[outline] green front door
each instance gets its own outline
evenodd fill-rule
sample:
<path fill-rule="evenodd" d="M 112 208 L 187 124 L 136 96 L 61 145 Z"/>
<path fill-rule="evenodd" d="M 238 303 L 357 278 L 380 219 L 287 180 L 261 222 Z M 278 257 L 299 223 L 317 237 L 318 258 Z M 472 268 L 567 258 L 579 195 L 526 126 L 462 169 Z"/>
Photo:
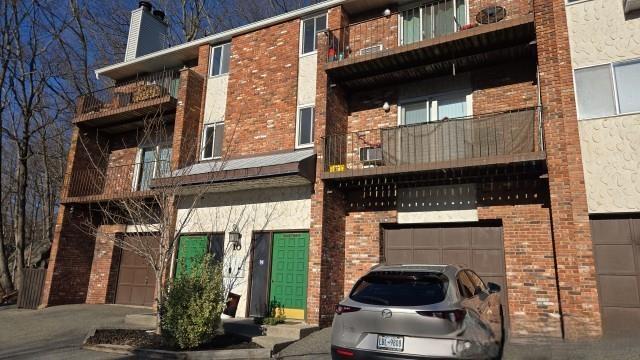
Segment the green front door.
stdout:
<path fill-rule="evenodd" d="M 271 271 L 270 302 L 283 309 L 286 317 L 292 319 L 304 319 L 306 307 L 309 234 L 306 232 L 298 233 L 274 233 L 273 238 L 272 263 Z"/>
<path fill-rule="evenodd" d="M 196 262 L 201 261 L 202 257 L 206 254 L 209 246 L 209 237 L 206 235 L 184 235 L 180 236 L 179 247 L 177 256 L 178 262 L 177 260 L 176 276 L 180 276 L 183 271 L 189 272 Z"/>

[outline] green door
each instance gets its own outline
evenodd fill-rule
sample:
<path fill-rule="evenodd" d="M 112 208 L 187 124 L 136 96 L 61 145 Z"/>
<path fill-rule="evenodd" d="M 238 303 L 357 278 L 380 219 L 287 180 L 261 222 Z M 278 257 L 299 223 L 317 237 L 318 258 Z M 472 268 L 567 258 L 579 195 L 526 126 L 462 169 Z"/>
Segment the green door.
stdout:
<path fill-rule="evenodd" d="M 283 309 L 286 317 L 292 319 L 304 319 L 306 307 L 309 233 L 305 232 L 299 233 L 274 233 L 273 238 L 270 297 L 270 302 L 277 305 Z"/>
<path fill-rule="evenodd" d="M 176 276 L 180 276 L 183 271 L 189 272 L 195 262 L 200 261 L 207 252 L 209 244 L 209 239 L 207 235 L 184 235 L 180 236 L 179 247 L 177 256 L 177 260 Z"/>

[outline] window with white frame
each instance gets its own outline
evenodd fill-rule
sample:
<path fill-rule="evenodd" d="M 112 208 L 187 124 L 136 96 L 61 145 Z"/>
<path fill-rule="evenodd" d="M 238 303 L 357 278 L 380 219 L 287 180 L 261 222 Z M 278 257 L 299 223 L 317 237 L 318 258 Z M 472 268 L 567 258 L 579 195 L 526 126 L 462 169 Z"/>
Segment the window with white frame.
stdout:
<path fill-rule="evenodd" d="M 635 60 L 589 67 L 575 70 L 575 83 L 578 113 L 579 119 L 586 119 L 618 115 L 640 112 L 640 70 L 640 59 Z"/>
<path fill-rule="evenodd" d="M 212 47 L 211 52 L 210 59 L 210 76 L 216 76 L 228 73 L 229 69 L 229 64 L 231 52 L 231 43 L 227 43 L 222 45 Z"/>
<path fill-rule="evenodd" d="M 438 0 L 418 3 L 405 9 L 399 13 L 401 28 L 400 35 L 400 44 L 404 45 L 427 39 L 429 39 L 457 31 L 463 26 L 467 24 L 467 9 L 466 0 Z"/>
<path fill-rule="evenodd" d="M 212 124 L 206 124 L 204 128 L 202 146 L 201 157 L 203 160 L 216 159 L 221 157 L 222 155 L 224 136 L 224 122 L 219 122 Z"/>
<path fill-rule="evenodd" d="M 168 176 L 170 172 L 171 149 L 170 145 L 156 145 L 158 146 L 141 147 L 138 152 L 138 161 L 137 161 L 135 181 L 133 185 L 134 189 L 139 191 L 143 190 L 147 190 L 150 188 L 151 180 L 155 178 Z"/>
<path fill-rule="evenodd" d="M 301 54 L 306 54 L 314 52 L 317 50 L 317 34 L 327 29 L 327 14 L 323 14 L 314 17 L 308 18 L 302 20 L 301 41 Z"/>
<path fill-rule="evenodd" d="M 305 147 L 309 147 L 313 146 L 314 136 L 314 106 L 308 106 L 304 107 L 299 107 L 298 112 L 296 127 L 296 147 L 300 148 Z"/>
<path fill-rule="evenodd" d="M 469 95 L 461 92 L 456 92 L 433 96 L 409 99 L 400 103 L 399 122 L 402 125 L 410 125 L 434 121 L 464 117 L 469 115 L 469 106 L 468 101 Z"/>

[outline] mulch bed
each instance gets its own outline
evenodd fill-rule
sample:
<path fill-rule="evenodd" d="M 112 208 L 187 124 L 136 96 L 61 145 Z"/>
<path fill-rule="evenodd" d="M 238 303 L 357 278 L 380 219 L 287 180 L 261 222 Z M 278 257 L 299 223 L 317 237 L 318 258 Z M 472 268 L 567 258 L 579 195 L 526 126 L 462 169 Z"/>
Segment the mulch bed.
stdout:
<path fill-rule="evenodd" d="M 98 329 L 93 336 L 88 339 L 86 344 L 91 345 L 99 344 L 126 345 L 138 348 L 178 351 L 183 351 L 169 346 L 163 342 L 161 337 L 152 332 L 148 332 L 144 330 L 118 329 Z M 255 349 L 262 348 L 259 345 L 249 341 L 245 338 L 230 334 L 222 334 L 216 336 L 209 342 L 194 349 L 190 349 L 190 351 L 207 350 Z"/>

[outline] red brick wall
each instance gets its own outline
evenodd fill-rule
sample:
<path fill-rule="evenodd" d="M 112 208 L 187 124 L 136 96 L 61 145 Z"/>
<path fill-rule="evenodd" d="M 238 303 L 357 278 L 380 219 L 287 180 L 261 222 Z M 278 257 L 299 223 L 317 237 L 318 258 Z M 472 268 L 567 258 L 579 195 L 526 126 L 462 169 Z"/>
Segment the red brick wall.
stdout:
<path fill-rule="evenodd" d="M 509 307 L 510 327 L 510 334 L 515 337 L 524 336 L 543 336 L 562 337 L 561 330 L 553 256 L 553 243 L 551 235 L 551 223 L 549 209 L 539 204 L 524 205 L 479 207 L 478 214 L 480 219 L 497 219 L 502 221 L 507 288 L 507 295 Z"/>
<path fill-rule="evenodd" d="M 561 306 L 564 317 L 564 328 L 565 336 L 570 339 L 601 336 L 601 322 L 587 204 L 575 102 L 565 6 L 564 1 L 552 0 L 535 1 L 535 22 L 537 37 L 538 58 L 544 118 L 545 139 L 553 224 L 553 230 L 558 271 Z"/>
<path fill-rule="evenodd" d="M 469 0 L 469 14 L 471 23 L 475 23 L 475 19 L 478 12 L 485 8 L 497 5 L 505 8 L 507 12 L 507 19 L 514 17 L 530 14 L 532 11 L 532 0 Z"/>
<path fill-rule="evenodd" d="M 537 106 L 537 93 L 535 65 L 530 61 L 525 60 L 515 63 L 496 66 L 481 69 L 477 71 L 471 72 L 471 82 L 473 90 L 473 114 L 483 114 L 513 110 Z"/>
<path fill-rule="evenodd" d="M 205 78 L 193 70 L 183 69 L 180 75 L 180 87 L 178 93 L 178 98 L 179 102 L 176 111 L 175 121 L 173 133 L 172 154 L 172 168 L 177 169 L 193 163 L 199 159 L 199 136 L 202 121 L 201 120 L 203 99 L 205 91 Z"/>
<path fill-rule="evenodd" d="M 297 82 L 299 54 L 299 19 L 287 22 L 233 38 L 230 65 L 225 122 L 225 149 L 236 156 L 240 156 L 294 149 L 297 102 Z"/>
<path fill-rule="evenodd" d="M 87 209 L 80 206 L 69 206 L 61 205 L 59 209 L 50 256 L 42 297 L 42 303 L 46 306 L 79 303 L 85 303 L 88 291 L 92 262 L 92 255 L 94 251 L 95 238 L 78 227 L 86 221 L 87 215 Z"/>
<path fill-rule="evenodd" d="M 126 225 L 103 225 L 98 228 L 98 233 L 96 237 L 90 277 L 86 303 L 93 304 L 102 304 L 114 302 L 117 282 L 117 277 L 119 266 L 119 258 L 120 252 L 118 248 L 114 246 L 115 237 L 120 233 L 124 232 Z"/>
<path fill-rule="evenodd" d="M 380 263 L 383 248 L 384 248 L 381 236 L 380 224 L 389 223 L 395 223 L 397 220 L 397 211 L 393 210 L 391 211 L 352 211 L 347 214 L 346 221 L 346 229 L 345 250 L 344 254 L 345 260 L 344 288 L 343 296 L 347 295 L 357 280 L 367 272 L 371 267 Z"/>

